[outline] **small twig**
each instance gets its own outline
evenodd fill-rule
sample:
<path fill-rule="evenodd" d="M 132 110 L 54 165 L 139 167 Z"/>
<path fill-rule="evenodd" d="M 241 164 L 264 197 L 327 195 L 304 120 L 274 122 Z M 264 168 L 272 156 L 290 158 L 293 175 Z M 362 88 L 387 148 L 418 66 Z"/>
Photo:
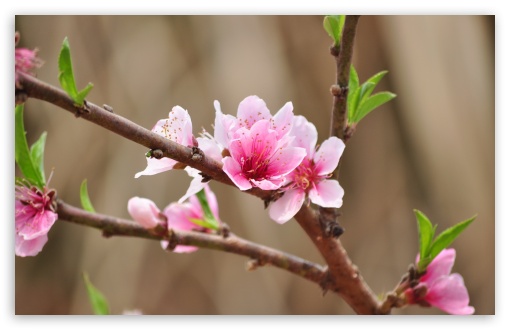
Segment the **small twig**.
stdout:
<path fill-rule="evenodd" d="M 72 206 L 58 199 L 57 206 L 58 220 L 65 221 L 100 229 L 107 237 L 118 236 L 126 236 L 157 240 L 169 240 L 173 246 L 178 245 L 186 245 L 222 251 L 248 257 L 252 260 L 257 260 L 260 265 L 271 265 L 287 271 L 320 285 L 326 275 L 326 267 L 311 262 L 290 254 L 245 240 L 229 232 L 228 236 L 211 234 L 193 231 L 172 230 L 163 234 L 157 230 L 147 230 L 133 221 L 113 217 L 97 213 L 91 213 Z"/>

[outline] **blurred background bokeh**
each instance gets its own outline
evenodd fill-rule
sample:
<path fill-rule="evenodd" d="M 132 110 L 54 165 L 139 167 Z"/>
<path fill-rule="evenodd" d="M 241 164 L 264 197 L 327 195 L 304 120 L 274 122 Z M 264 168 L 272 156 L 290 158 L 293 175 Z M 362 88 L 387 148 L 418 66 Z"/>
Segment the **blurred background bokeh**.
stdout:
<path fill-rule="evenodd" d="M 347 232 L 340 239 L 371 288 L 380 295 L 392 289 L 417 255 L 418 240 L 413 208 L 422 210 L 442 230 L 477 213 L 479 218 L 452 244 L 458 253 L 453 271 L 462 274 L 477 314 L 495 314 L 495 115 L 494 16 L 361 16 L 358 27 L 353 61 L 362 81 L 382 70 L 390 71 L 377 88 L 397 93 L 397 98 L 364 118 L 342 156 L 341 184 L 346 191 L 341 221 Z M 44 64 L 37 77 L 58 87 L 57 57 L 64 36 L 69 38 L 79 88 L 92 81 L 95 86 L 88 99 L 97 104 L 110 104 L 116 113 L 150 129 L 158 119 L 165 118 L 174 104 L 189 110 L 195 134 L 203 127 L 211 132 L 214 119 L 213 100 L 219 100 L 224 113 L 235 114 L 240 100 L 253 93 L 264 99 L 273 114 L 287 101 L 293 101 L 294 113 L 306 116 L 318 129 L 320 142 L 327 138 L 332 100 L 329 89 L 335 78 L 335 64 L 329 52 L 330 41 L 322 27 L 322 16 L 16 16 L 15 27 L 21 34 L 20 46 L 38 49 Z M 49 241 L 38 257 L 15 258 L 15 314 L 91 314 L 81 274 L 86 271 L 95 285 L 107 296 L 114 314 L 136 308 L 147 314 L 353 314 L 348 305 L 331 292 L 324 296 L 317 285 L 270 266 L 251 272 L 245 271 L 246 258 L 202 249 L 188 256 L 163 252 L 158 242 L 132 238 L 102 238 L 100 231 L 58 221 L 49 234 Z M 98 212 L 129 219 L 126 204 L 131 196 L 152 198 L 161 209 L 184 194 L 191 179 L 181 170 L 133 179 L 135 173 L 145 168 L 144 148 L 42 101 L 30 100 L 26 103 L 25 120 L 30 144 L 44 131 L 48 131 L 45 161 L 47 171 L 54 169 L 51 186 L 57 189 L 59 197 L 79 207 L 79 185 L 86 177 L 92 201 Z M 214 182 L 210 184 L 218 197 L 221 218 L 239 236 L 318 262 L 324 262 L 294 220 L 281 226 L 270 220 L 261 200 Z M 442 314 L 438 309 L 409 307 L 394 314 Z"/>

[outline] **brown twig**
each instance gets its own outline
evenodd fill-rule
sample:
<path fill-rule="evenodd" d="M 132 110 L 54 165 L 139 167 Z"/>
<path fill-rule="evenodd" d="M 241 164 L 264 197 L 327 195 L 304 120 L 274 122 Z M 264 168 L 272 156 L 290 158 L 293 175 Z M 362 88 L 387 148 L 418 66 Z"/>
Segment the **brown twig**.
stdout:
<path fill-rule="evenodd" d="M 222 169 L 222 165 L 206 155 L 202 157 L 193 157 L 196 153 L 193 149 L 170 141 L 118 115 L 110 112 L 90 102 L 86 102 L 85 108 L 76 107 L 71 98 L 63 91 L 28 75 L 20 74 L 19 79 L 20 83 L 28 97 L 44 100 L 68 111 L 75 115 L 105 128 L 128 139 L 153 150 L 158 149 L 162 151 L 163 155 L 200 170 L 206 176 L 218 181 L 230 185 L 234 185 Z M 295 217 L 297 221 L 319 250 L 328 265 L 328 269 L 325 275 L 320 275 L 314 265 L 311 272 L 306 271 L 307 267 L 313 265 L 301 261 L 291 267 L 286 265 L 286 259 L 282 257 L 281 252 L 267 248 L 266 252 L 270 250 L 279 255 L 270 261 L 261 260 L 261 262 L 271 264 L 288 270 L 306 278 L 312 277 L 319 281 L 325 291 L 329 290 L 341 295 L 357 314 L 377 314 L 379 310 L 379 302 L 348 257 L 340 242 L 334 236 L 326 235 L 318 213 L 314 211 L 308 206 L 304 205 Z M 79 218 L 72 217 L 64 211 L 70 209 L 62 206 L 59 211 L 59 218 L 97 228 L 102 229 L 106 235 L 120 235 L 142 237 L 156 239 L 162 239 L 156 233 L 152 233 L 131 223 L 128 225 L 123 222 L 115 224 L 119 219 L 108 217 L 103 218 L 103 222 L 94 221 L 87 212 L 81 211 Z M 225 245 L 223 238 L 197 233 L 183 235 L 177 231 L 171 239 L 177 239 L 179 244 L 188 244 L 205 247 L 246 255 L 255 259 L 262 258 L 259 253 L 253 254 L 257 249 L 253 246 L 251 250 L 242 252 L 233 243 Z M 271 199 L 273 192 L 254 188 L 246 192 L 265 200 Z M 230 239 L 229 235 L 226 240 Z"/>
<path fill-rule="evenodd" d="M 318 284 L 322 284 L 327 274 L 325 267 L 321 266 L 287 253 L 254 243 L 236 236 L 232 232 L 227 236 L 190 231 L 172 230 L 170 233 L 166 231 L 148 230 L 137 224 L 136 222 L 96 213 L 91 213 L 67 204 L 61 200 L 57 201 L 57 207 L 58 219 L 61 220 L 99 229 L 103 231 L 103 235 L 108 237 L 115 236 L 126 236 L 157 240 L 171 239 L 176 245 L 188 245 L 227 252 L 248 257 L 252 260 L 256 260 L 261 265 L 272 265 Z"/>

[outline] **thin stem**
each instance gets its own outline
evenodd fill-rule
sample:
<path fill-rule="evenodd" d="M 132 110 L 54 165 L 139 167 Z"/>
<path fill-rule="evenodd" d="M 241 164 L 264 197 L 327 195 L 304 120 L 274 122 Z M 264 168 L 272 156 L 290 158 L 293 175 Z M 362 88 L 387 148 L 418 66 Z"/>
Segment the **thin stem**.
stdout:
<path fill-rule="evenodd" d="M 136 222 L 96 213 L 91 213 L 72 206 L 58 199 L 57 206 L 58 219 L 103 230 L 103 235 L 108 237 L 115 236 L 124 236 L 158 240 L 169 240 L 177 245 L 187 245 L 227 252 L 248 257 L 255 260 L 257 265 L 272 265 L 278 268 L 282 269 L 320 285 L 324 282 L 327 273 L 324 267 L 290 254 L 245 240 L 231 233 L 226 237 L 219 235 L 190 231 L 173 230 L 169 232 L 145 229 Z"/>

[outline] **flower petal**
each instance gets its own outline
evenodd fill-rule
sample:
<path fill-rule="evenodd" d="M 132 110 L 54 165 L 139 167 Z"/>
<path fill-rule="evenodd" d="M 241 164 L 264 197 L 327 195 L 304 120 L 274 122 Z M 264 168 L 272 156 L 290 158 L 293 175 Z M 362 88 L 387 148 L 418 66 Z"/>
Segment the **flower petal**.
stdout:
<path fill-rule="evenodd" d="M 285 181 L 285 178 L 282 177 L 280 178 L 268 180 L 266 179 L 260 180 L 256 180 L 250 179 L 250 182 L 255 186 L 263 190 L 275 190 L 281 187 Z"/>
<path fill-rule="evenodd" d="M 288 174 L 292 171 L 297 167 L 298 167 L 306 155 L 306 151 L 304 148 L 294 147 L 288 147 L 277 150 L 272 157 L 268 165 L 267 171 L 268 175 L 273 176 L 283 176 Z"/>
<path fill-rule="evenodd" d="M 271 218 L 278 223 L 282 224 L 293 218 L 295 214 L 299 211 L 303 203 L 305 198 L 305 194 L 303 190 L 299 189 L 292 189 L 285 192 L 283 196 L 274 202 L 270 204 L 269 209 L 269 214 Z"/>
<path fill-rule="evenodd" d="M 220 143 L 223 148 L 228 148 L 230 141 L 230 135 L 236 123 L 236 118 L 231 115 L 226 115 L 222 113 L 219 102 L 215 99 L 214 104 L 216 114 L 215 118 L 214 131 L 214 139 L 219 143 Z"/>
<path fill-rule="evenodd" d="M 295 138 L 292 143 L 293 146 L 305 148 L 308 158 L 312 159 L 315 152 L 315 148 L 317 141 L 318 134 L 315 126 L 307 120 L 304 116 L 299 115 L 294 117 L 292 129 L 290 135 L 294 136 Z"/>
<path fill-rule="evenodd" d="M 221 148 L 215 141 L 209 138 L 201 137 L 197 137 L 198 147 L 202 150 L 204 154 L 213 159 L 219 162 L 221 162 L 222 157 L 221 153 L 222 149 Z"/>
<path fill-rule="evenodd" d="M 338 208 L 342 206 L 343 200 L 344 190 L 336 180 L 323 180 L 310 189 L 309 193 L 309 197 L 312 202 L 320 206 L 325 207 L 334 207 Z"/>
<path fill-rule="evenodd" d="M 206 183 L 202 182 L 203 177 L 200 175 L 200 171 L 191 167 L 187 166 L 184 170 L 188 173 L 189 176 L 193 177 L 189 187 L 184 196 L 181 197 L 178 201 L 178 203 L 182 203 L 186 200 L 192 196 L 196 194 L 201 190 L 203 189 L 206 184 Z"/>
<path fill-rule="evenodd" d="M 421 277 L 420 282 L 425 282 L 429 286 L 437 279 L 443 276 L 449 275 L 455 261 L 456 253 L 455 249 L 451 248 L 449 249 L 445 249 L 438 254 L 434 259 L 427 267 L 426 273 Z"/>
<path fill-rule="evenodd" d="M 231 157 L 226 157 L 222 160 L 224 165 L 223 168 L 224 171 L 238 188 L 243 191 L 252 188 L 250 181 L 244 177 L 240 164 L 235 160 Z"/>
<path fill-rule="evenodd" d="M 187 146 L 193 145 L 192 130 L 192 124 L 191 119 L 187 111 L 179 106 L 174 106 L 169 113 L 169 118 L 165 119 L 159 120 L 156 124 L 151 130 L 159 135 L 160 135 L 177 143 Z"/>
<path fill-rule="evenodd" d="M 156 227 L 159 224 L 164 222 L 160 218 L 160 210 L 153 201 L 145 198 L 136 197 L 132 197 L 128 202 L 128 211 L 132 218 L 143 227 L 148 229 Z"/>
<path fill-rule="evenodd" d="M 267 107 L 265 102 L 257 96 L 252 95 L 247 97 L 239 103 L 237 114 L 237 127 L 245 127 L 249 129 L 251 128 L 253 124 L 260 120 L 270 120 L 272 117 L 268 108 Z"/>
<path fill-rule="evenodd" d="M 24 240 L 32 240 L 47 234 L 58 217 L 56 213 L 50 210 L 43 210 L 45 211 L 35 213 L 32 219 L 28 220 L 24 225 L 17 229 L 18 235 L 22 236 Z"/>
<path fill-rule="evenodd" d="M 142 171 L 135 174 L 135 178 L 138 178 L 143 175 L 152 175 L 164 172 L 173 169 L 174 165 L 178 162 L 174 160 L 166 157 L 159 159 L 147 157 L 147 165 L 146 169 Z"/>
<path fill-rule="evenodd" d="M 331 137 L 325 141 L 324 141 L 316 153 L 313 159 L 316 167 L 317 174 L 321 176 L 327 175 L 333 172 L 337 166 L 340 158 L 345 148 L 344 142 L 340 139 L 336 137 Z"/>
<path fill-rule="evenodd" d="M 26 240 L 21 236 L 16 234 L 15 239 L 15 254 L 20 257 L 33 256 L 37 255 L 42 249 L 48 240 L 47 235 L 42 235 L 30 240 Z"/>
<path fill-rule="evenodd" d="M 424 299 L 433 306 L 434 306 L 450 314 L 474 314 L 474 308 L 469 305 L 469 296 L 463 280 L 462 276 L 458 274 L 453 274 L 448 276 L 443 276 L 438 279 L 430 287 Z"/>
<path fill-rule="evenodd" d="M 179 253 L 189 253 L 194 252 L 198 250 L 198 247 L 193 246 L 177 245 L 173 250 L 172 252 Z M 169 242 L 164 240 L 162 242 L 161 240 L 161 245 L 164 250 L 167 250 L 168 248 Z"/>
<path fill-rule="evenodd" d="M 276 131 L 279 137 L 280 137 L 286 134 L 290 131 L 292 127 L 294 114 L 293 113 L 293 107 L 292 102 L 287 102 L 275 115 L 271 121 L 272 123 L 272 129 Z"/>

